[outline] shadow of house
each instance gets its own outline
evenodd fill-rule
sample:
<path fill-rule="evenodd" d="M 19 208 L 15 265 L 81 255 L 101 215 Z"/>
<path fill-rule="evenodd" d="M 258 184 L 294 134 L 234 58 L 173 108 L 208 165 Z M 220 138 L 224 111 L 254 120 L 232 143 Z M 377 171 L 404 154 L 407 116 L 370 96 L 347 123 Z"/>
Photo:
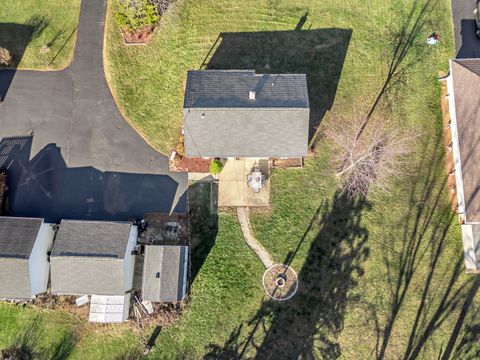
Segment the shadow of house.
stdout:
<path fill-rule="evenodd" d="M 217 194 L 216 185 L 212 182 L 194 182 L 188 189 L 189 212 L 190 228 L 191 233 L 190 237 L 191 241 L 191 274 L 190 278 L 192 283 L 200 270 L 214 245 L 218 231 L 218 217 L 216 205 L 217 201 Z"/>
<path fill-rule="evenodd" d="M 344 314 L 348 303 L 356 300 L 349 298 L 349 291 L 356 286 L 355 277 L 363 276 L 363 263 L 368 257 L 369 251 L 367 246 L 368 232 L 361 224 L 362 211 L 369 208 L 369 203 L 364 199 L 350 200 L 336 193 L 331 205 L 326 204 L 315 215 L 311 225 L 305 234 L 312 229 L 318 229 L 303 266 L 299 272 L 299 288 L 297 294 L 290 300 L 283 302 L 264 300 L 256 314 L 252 319 L 236 328 L 223 346 L 211 344 L 206 359 L 311 359 L 319 357 L 326 359 L 338 358 L 341 354 L 340 344 L 335 340 L 343 328 Z M 292 252 L 284 262 L 292 261 Z"/>
<path fill-rule="evenodd" d="M 281 31 L 255 32 L 221 33 L 214 45 L 216 49 L 206 65 L 206 69 L 245 70 L 254 70 L 258 73 L 270 74 L 305 73 L 307 77 L 310 107 L 309 142 L 313 137 L 317 128 L 327 111 L 332 108 L 351 36 L 352 29 L 324 29 Z"/>
<path fill-rule="evenodd" d="M 12 216 L 43 217 L 48 222 L 58 222 L 63 219 L 124 221 L 141 217 L 148 212 L 169 213 L 178 185 L 169 175 L 156 175 L 113 172 L 103 172 L 91 167 L 68 168 L 66 165 L 59 148 L 54 144 L 47 145 L 30 160 L 30 152 L 33 136 L 25 137 L 4 138 L 0 142 L 1 168 L 7 171 L 7 214 Z M 187 212 L 186 192 L 177 203 L 174 212 Z"/>
<path fill-rule="evenodd" d="M 480 57 L 480 38 L 476 34 L 476 23 L 474 19 L 461 19 L 461 28 L 460 32 L 461 36 L 461 46 L 456 55 L 456 59 L 469 58 L 476 58 Z"/>

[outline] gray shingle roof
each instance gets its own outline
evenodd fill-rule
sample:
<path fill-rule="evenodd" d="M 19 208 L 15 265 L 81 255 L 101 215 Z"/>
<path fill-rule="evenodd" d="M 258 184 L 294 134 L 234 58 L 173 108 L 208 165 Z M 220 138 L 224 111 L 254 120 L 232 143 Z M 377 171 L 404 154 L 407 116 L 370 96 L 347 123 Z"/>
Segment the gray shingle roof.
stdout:
<path fill-rule="evenodd" d="M 184 108 L 230 108 L 234 107 L 247 108 L 270 108 L 274 107 L 287 108 L 309 108 L 309 103 L 306 76 L 305 74 L 257 74 L 253 71 L 210 70 L 188 71 L 184 104 Z M 256 91 L 255 100 L 249 100 L 249 91 Z"/>
<path fill-rule="evenodd" d="M 480 128 L 480 59 L 460 59 L 451 62 L 451 69 L 453 81 L 456 119 L 462 171 L 465 204 L 466 222 L 480 222 L 480 146 L 480 132 L 476 130 Z"/>
<path fill-rule="evenodd" d="M 188 261 L 184 261 L 188 258 L 188 247 L 184 246 L 153 245 L 145 247 L 145 255 L 143 271 L 142 292 L 142 299 L 157 302 L 170 302 L 183 300 L 185 296 L 186 282 L 186 277 L 188 270 Z"/>
<path fill-rule="evenodd" d="M 124 258 L 132 223 L 124 222 L 81 221 L 69 220 L 62 220 L 60 224 L 56 239 L 52 251 L 52 256 L 75 256 L 98 257 L 105 257 Z"/>
<path fill-rule="evenodd" d="M 249 71 L 201 70 L 203 71 L 188 71 L 184 108 L 185 154 L 190 157 L 302 157 L 308 154 L 309 105 L 306 74 L 268 74 L 262 75 Z M 256 91 L 255 100 L 249 100 L 249 91 Z"/>
<path fill-rule="evenodd" d="M 43 219 L 31 218 L 0 217 L 0 257 L 8 257 L 28 259 L 35 243 L 38 233 L 43 222 Z"/>

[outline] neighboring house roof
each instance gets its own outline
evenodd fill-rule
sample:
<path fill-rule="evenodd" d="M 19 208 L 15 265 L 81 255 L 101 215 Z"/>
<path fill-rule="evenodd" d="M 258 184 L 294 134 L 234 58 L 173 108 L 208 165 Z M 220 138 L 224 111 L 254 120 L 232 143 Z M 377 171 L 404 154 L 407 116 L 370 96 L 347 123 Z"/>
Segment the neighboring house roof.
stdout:
<path fill-rule="evenodd" d="M 309 102 L 306 78 L 306 74 L 257 74 L 252 70 L 194 70 L 188 71 L 184 104 L 184 108 L 293 108 L 309 108 Z M 255 100 L 249 100 L 249 91 L 255 91 Z"/>
<path fill-rule="evenodd" d="M 253 71 L 202 70 L 188 72 L 184 104 L 184 128 L 185 154 L 190 157 L 302 157 L 308 153 L 309 108 L 306 74 L 257 74 Z M 254 99 L 250 99 L 250 91 L 255 93 Z"/>
<path fill-rule="evenodd" d="M 142 299 L 157 302 L 170 302 L 183 300 L 186 294 L 188 266 L 188 246 L 151 245 L 145 246 L 145 254 L 143 271 L 142 292 Z"/>
<path fill-rule="evenodd" d="M 453 82 L 456 118 L 462 172 L 465 207 L 466 222 L 480 222 L 480 145 L 480 133 L 478 130 L 480 126 L 480 59 L 458 59 L 451 61 L 451 73 Z"/>
<path fill-rule="evenodd" d="M 39 231 L 44 219 L 32 218 L 0 217 L 0 257 L 29 259 L 31 253 L 39 232 Z"/>
<path fill-rule="evenodd" d="M 51 256 L 68 256 L 91 257 L 103 257 L 123 259 L 124 258 L 127 245 L 132 224 L 128 222 L 113 222 L 91 221 L 62 220 L 60 224 L 56 239 L 53 247 Z"/>

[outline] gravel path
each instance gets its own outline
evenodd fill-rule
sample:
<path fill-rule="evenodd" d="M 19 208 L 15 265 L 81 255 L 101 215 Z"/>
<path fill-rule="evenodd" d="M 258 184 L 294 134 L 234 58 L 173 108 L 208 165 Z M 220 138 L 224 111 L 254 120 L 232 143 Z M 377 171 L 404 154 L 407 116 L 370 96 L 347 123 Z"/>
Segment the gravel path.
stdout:
<path fill-rule="evenodd" d="M 237 207 L 237 215 L 242 231 L 244 237 L 249 247 L 255 252 L 262 262 L 266 268 L 270 268 L 274 263 L 268 252 L 260 245 L 254 237 L 252 233 L 250 224 L 249 219 L 249 207 Z"/>

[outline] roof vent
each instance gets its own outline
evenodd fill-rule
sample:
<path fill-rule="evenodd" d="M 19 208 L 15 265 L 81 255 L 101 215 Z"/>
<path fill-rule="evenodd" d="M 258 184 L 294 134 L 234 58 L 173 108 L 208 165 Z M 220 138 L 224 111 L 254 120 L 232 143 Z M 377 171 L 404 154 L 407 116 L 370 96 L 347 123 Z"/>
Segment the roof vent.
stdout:
<path fill-rule="evenodd" d="M 251 100 L 255 100 L 256 96 L 256 92 L 254 91 L 249 91 L 249 99 Z"/>

